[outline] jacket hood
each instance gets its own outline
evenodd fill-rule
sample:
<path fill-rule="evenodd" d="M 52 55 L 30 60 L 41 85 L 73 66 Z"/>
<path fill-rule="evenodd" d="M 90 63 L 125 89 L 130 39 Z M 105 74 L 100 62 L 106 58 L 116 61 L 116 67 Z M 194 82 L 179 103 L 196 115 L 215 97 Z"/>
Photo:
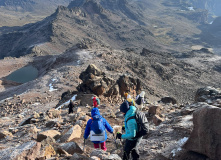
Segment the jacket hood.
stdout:
<path fill-rule="evenodd" d="M 136 111 L 137 108 L 134 106 L 130 106 L 130 108 L 125 115 L 125 119 L 129 118 L 130 117 L 135 115 Z"/>
<path fill-rule="evenodd" d="M 99 116 L 99 117 L 101 116 L 98 108 L 95 107 L 95 108 L 92 109 L 92 111 L 91 111 L 91 117 L 95 117 L 96 116 L 96 117 Z M 97 116 L 96 116 L 97 115 Z"/>

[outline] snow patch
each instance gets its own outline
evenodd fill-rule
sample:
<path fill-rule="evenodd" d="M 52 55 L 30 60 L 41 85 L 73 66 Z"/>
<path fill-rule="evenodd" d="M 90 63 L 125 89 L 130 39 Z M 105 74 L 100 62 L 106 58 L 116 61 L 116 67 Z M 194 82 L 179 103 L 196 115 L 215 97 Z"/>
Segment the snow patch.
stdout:
<path fill-rule="evenodd" d="M 189 7 L 187 8 L 191 11 L 195 11 L 193 7 Z"/>
<path fill-rule="evenodd" d="M 49 92 L 56 91 L 58 89 L 54 89 L 53 85 L 51 84 L 56 81 L 58 80 L 56 79 L 52 79 L 52 83 L 49 84 Z"/>
<path fill-rule="evenodd" d="M 181 139 L 177 142 L 177 148 L 172 150 L 171 153 L 173 154 L 173 158 L 176 154 L 176 153 L 182 150 L 181 146 L 185 143 L 187 143 L 185 142 L 189 139 L 186 137 L 185 137 Z"/>
<path fill-rule="evenodd" d="M 70 103 L 70 100 L 75 101 L 77 96 L 78 95 L 74 95 L 71 99 L 67 101 L 55 109 L 58 110 L 62 107 L 62 106 L 67 105 Z"/>

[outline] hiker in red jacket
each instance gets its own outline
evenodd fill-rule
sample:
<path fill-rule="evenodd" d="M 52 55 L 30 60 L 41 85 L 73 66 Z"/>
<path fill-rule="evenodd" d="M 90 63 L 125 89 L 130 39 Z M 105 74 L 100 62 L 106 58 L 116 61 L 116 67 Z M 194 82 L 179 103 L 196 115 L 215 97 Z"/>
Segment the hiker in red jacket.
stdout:
<path fill-rule="evenodd" d="M 100 101 L 95 95 L 93 98 L 92 96 L 93 103 L 93 107 L 98 107 L 99 103 L 100 105 Z"/>

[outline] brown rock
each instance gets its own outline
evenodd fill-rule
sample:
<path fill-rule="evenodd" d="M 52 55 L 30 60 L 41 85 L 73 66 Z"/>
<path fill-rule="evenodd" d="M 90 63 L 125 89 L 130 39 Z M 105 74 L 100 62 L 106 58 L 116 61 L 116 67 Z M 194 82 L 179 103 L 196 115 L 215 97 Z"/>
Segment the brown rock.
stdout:
<path fill-rule="evenodd" d="M 156 126 L 161 125 L 159 124 L 165 120 L 157 115 L 154 115 L 153 118 L 153 122 Z"/>
<path fill-rule="evenodd" d="M 60 132 L 59 132 L 55 130 L 46 130 L 48 131 L 44 131 L 38 134 L 37 137 L 37 141 L 40 142 L 48 137 L 54 138 L 55 137 L 60 135 Z"/>
<path fill-rule="evenodd" d="M 60 113 L 60 111 L 53 108 L 53 109 L 48 110 L 47 113 L 48 117 L 53 119 L 56 118 L 60 118 L 61 111 Z"/>
<path fill-rule="evenodd" d="M 76 125 L 72 127 L 68 130 L 62 133 L 62 135 L 60 139 L 61 144 L 62 143 L 67 142 L 69 142 L 75 138 L 80 138 L 81 136 L 81 130 L 82 130 L 80 126 L 78 125 Z"/>
<path fill-rule="evenodd" d="M 40 158 L 45 159 L 43 158 L 47 159 L 50 158 L 55 155 L 56 155 L 56 152 L 53 147 L 49 144 L 45 145 L 47 146 L 41 147 L 40 156 Z"/>
<path fill-rule="evenodd" d="M 153 105 L 155 106 L 150 106 L 148 112 L 150 115 L 156 115 L 154 114 L 159 115 L 161 114 L 161 106 L 159 106 Z"/>
<path fill-rule="evenodd" d="M 221 118 L 221 108 L 216 107 L 207 105 L 206 107 L 206 105 L 201 108 L 197 110 L 193 113 L 193 121 L 194 127 L 192 132 L 187 142 L 184 146 L 185 149 L 199 153 L 200 153 L 209 157 L 210 159 L 215 160 L 221 160 L 221 124 L 220 126 Z"/>
<path fill-rule="evenodd" d="M 2 139 L 6 137 L 7 136 L 13 137 L 12 133 L 11 133 L 7 131 L 1 131 L 0 134 L 0 139 Z"/>

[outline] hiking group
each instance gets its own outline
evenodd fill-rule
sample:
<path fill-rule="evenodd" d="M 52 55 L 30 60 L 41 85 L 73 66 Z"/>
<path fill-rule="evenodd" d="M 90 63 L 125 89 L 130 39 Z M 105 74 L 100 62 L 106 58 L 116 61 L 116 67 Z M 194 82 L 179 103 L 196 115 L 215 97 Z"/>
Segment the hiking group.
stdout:
<path fill-rule="evenodd" d="M 98 98 L 96 96 L 92 97 L 93 103 L 93 107 L 91 111 L 91 119 L 88 120 L 85 130 L 84 135 L 84 139 L 86 140 L 90 135 L 90 141 L 92 141 L 94 145 L 94 148 L 100 148 L 105 151 L 107 150 L 106 143 L 107 138 L 107 134 L 106 130 L 111 133 L 114 137 L 114 139 L 116 135 L 116 139 L 121 139 L 119 140 L 125 139 L 125 143 L 123 151 L 123 160 L 129 160 L 131 156 L 133 160 L 137 160 L 140 156 L 139 157 L 138 145 L 140 144 L 142 137 L 148 133 L 149 129 L 149 127 L 147 119 L 144 113 L 140 111 L 139 110 L 136 106 L 134 101 L 129 94 L 125 93 L 125 100 L 120 106 L 120 111 L 124 116 L 124 124 L 121 130 L 125 132 L 126 133 L 120 133 L 118 132 L 115 136 L 114 134 L 114 130 L 105 118 L 103 118 L 98 109 L 100 102 Z M 137 96 L 136 100 L 137 106 L 141 107 L 144 102 L 144 96 L 145 92 L 142 91 L 140 95 Z"/>

